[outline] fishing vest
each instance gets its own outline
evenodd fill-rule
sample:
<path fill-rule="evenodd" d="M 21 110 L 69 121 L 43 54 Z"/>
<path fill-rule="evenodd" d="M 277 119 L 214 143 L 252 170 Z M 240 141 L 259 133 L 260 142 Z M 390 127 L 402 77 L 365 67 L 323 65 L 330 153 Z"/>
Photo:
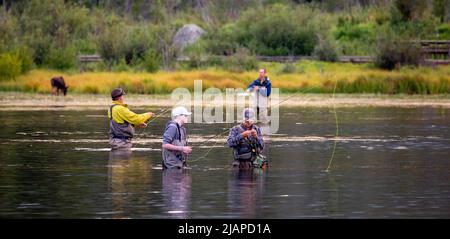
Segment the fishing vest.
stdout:
<path fill-rule="evenodd" d="M 112 117 L 112 111 L 115 106 L 117 106 L 117 104 L 115 104 L 110 106 L 110 112 L 109 116 L 110 120 L 110 130 L 109 132 L 110 138 L 129 139 L 133 138 L 135 131 L 134 127 L 129 123 L 125 121 L 124 123 L 117 123 Z"/>
<path fill-rule="evenodd" d="M 180 151 L 168 150 L 164 148 L 162 150 L 163 161 L 163 165 L 167 168 L 182 167 L 186 164 L 187 156 L 187 155 Z M 187 146 L 187 142 L 186 131 L 185 127 L 183 127 L 179 126 L 176 122 L 172 121 L 170 121 L 166 126 L 165 132 L 171 125 L 175 125 L 177 130 L 176 132 L 176 136 L 171 143 L 172 145 L 177 146 Z"/>
<path fill-rule="evenodd" d="M 250 160 L 259 153 L 260 153 L 260 149 L 255 144 L 254 142 L 252 146 L 252 142 L 248 139 L 244 139 L 240 141 L 238 146 L 234 148 L 234 159 L 237 160 L 243 161 Z M 240 125 L 238 126 L 234 126 L 238 129 L 239 134 L 241 134 L 245 131 L 247 131 Z M 252 129 L 253 129 L 257 130 L 256 126 L 252 124 Z"/>

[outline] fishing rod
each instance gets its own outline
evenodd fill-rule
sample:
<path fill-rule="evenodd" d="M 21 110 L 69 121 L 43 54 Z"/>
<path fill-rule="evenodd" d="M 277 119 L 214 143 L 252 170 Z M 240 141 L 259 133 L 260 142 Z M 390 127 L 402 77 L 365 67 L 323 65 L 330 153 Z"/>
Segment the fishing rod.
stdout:
<path fill-rule="evenodd" d="M 338 120 L 335 103 L 335 94 L 337 83 L 337 78 L 335 78 L 335 83 L 333 91 L 332 100 L 333 98 L 333 109 L 335 118 L 336 128 L 335 134 L 335 138 L 337 138 L 339 134 L 339 125 Z M 326 172 L 326 173 L 330 172 L 330 168 L 335 155 L 336 146 L 337 144 L 337 140 L 334 140 L 334 142 L 332 154 L 327 167 L 324 172 Z"/>
<path fill-rule="evenodd" d="M 209 138 L 205 141 L 202 143 L 204 144 L 210 141 L 218 136 L 219 136 L 231 130 L 231 129 L 231 128 L 224 131 Z M 276 105 L 273 107 L 278 107 L 278 106 L 294 97 L 298 96 L 296 95 L 295 94 L 290 96 L 284 100 L 280 102 Z M 301 93 L 303 93 L 307 92 L 305 91 L 303 92 Z M 313 87 L 316 88 L 318 87 Z"/>
<path fill-rule="evenodd" d="M 178 103 L 173 106 L 167 107 L 161 110 L 160 111 L 155 117 L 151 118 L 150 119 L 148 122 L 145 122 L 146 125 L 150 124 L 152 122 L 161 116 L 165 114 L 174 107 L 179 105 L 179 103 Z M 139 135 L 143 133 L 147 127 L 145 127 L 138 133 L 136 134 Z"/>
<path fill-rule="evenodd" d="M 167 112 L 173 108 L 171 107 L 169 107 L 167 108 L 158 114 L 149 121 L 146 123 L 148 124 L 152 122 L 158 118 L 159 117 L 163 115 Z"/>
<path fill-rule="evenodd" d="M 168 107 L 160 111 L 160 113 L 159 113 L 152 119 L 147 122 L 144 122 L 148 125 L 149 124 L 158 118 L 163 115 L 171 109 L 174 107 Z M 276 107 L 298 95 L 293 94 L 295 95 L 292 95 L 280 102 L 276 105 L 272 107 Z M 216 137 L 221 135 L 230 130 L 226 130 L 228 131 L 225 131 L 216 135 L 215 135 L 203 142 L 204 143 L 208 142 Z M 135 135 L 139 135 L 145 132 L 146 127 L 139 132 Z M 319 87 L 313 87 L 308 89 L 305 91 L 299 93 L 306 93 L 307 91 Z"/>
<path fill-rule="evenodd" d="M 172 107 L 168 107 L 164 109 L 159 111 L 159 113 L 154 116 L 156 117 L 154 117 L 147 122 L 145 122 L 146 125 L 150 124 L 152 122 L 169 111 L 170 109 L 171 111 Z M 140 135 L 140 134 L 144 133 L 144 132 L 147 127 L 144 127 L 141 131 L 136 134 L 136 135 Z"/>
<path fill-rule="evenodd" d="M 202 143 L 202 145 L 221 135 L 231 130 L 233 128 L 230 128 L 222 132 L 211 137 Z M 189 162 L 194 162 L 198 161 L 203 158 L 205 158 L 214 147 L 210 147 L 207 152 L 203 155 L 193 160 L 189 160 Z M 277 107 L 283 103 L 297 96 L 295 93 L 294 95 L 292 95 L 280 102 L 276 105 L 272 107 Z M 306 92 L 316 88 L 318 88 L 318 86 L 314 86 L 316 87 L 311 87 L 299 93 L 306 93 Z M 215 146 L 215 145 L 216 144 L 212 145 Z M 217 145 L 217 142 L 216 143 Z"/>

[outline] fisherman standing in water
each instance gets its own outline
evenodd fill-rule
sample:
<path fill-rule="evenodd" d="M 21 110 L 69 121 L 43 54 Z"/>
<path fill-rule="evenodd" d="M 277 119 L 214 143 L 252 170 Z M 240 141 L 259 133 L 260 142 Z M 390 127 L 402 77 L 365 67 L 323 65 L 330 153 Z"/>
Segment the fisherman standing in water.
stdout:
<path fill-rule="evenodd" d="M 270 96 L 271 92 L 271 83 L 268 76 L 266 76 L 266 70 L 264 69 L 260 69 L 259 72 L 259 77 L 250 84 L 247 88 L 247 92 L 255 91 L 255 97 L 254 101 L 256 106 L 257 114 L 257 119 L 262 122 L 267 123 L 268 119 L 267 113 L 268 109 L 268 97 Z"/>
<path fill-rule="evenodd" d="M 185 125 L 187 124 L 188 118 L 192 113 L 187 111 L 187 109 L 183 107 L 177 107 L 172 110 L 172 121 L 168 122 L 166 126 L 165 132 L 163 137 L 162 150 L 163 161 L 162 162 L 164 169 L 170 169 L 174 168 L 181 169 L 187 166 L 187 156 L 192 152 L 192 148 L 187 145 L 187 138 Z"/>
<path fill-rule="evenodd" d="M 124 149 L 125 150 L 130 150 L 132 146 L 132 142 L 131 141 L 134 135 L 135 130 L 134 128 L 135 126 L 142 127 L 146 127 L 147 125 L 145 122 L 151 118 L 154 114 L 151 112 L 141 114 L 137 114 L 129 110 L 127 104 L 124 103 L 124 97 L 125 93 L 122 88 L 116 88 L 111 92 L 111 96 L 113 101 L 108 112 L 108 116 L 110 120 L 109 142 L 111 146 L 112 150 Z"/>
<path fill-rule="evenodd" d="M 264 156 L 261 155 L 264 145 L 263 138 L 259 127 L 254 124 L 256 121 L 255 114 L 254 110 L 250 108 L 246 108 L 243 112 L 243 122 L 239 125 L 233 127 L 230 132 L 227 142 L 229 147 L 233 148 L 233 154 L 234 158 L 233 167 L 241 169 L 250 169 L 256 167 L 264 168 L 267 166 L 267 162 Z"/>

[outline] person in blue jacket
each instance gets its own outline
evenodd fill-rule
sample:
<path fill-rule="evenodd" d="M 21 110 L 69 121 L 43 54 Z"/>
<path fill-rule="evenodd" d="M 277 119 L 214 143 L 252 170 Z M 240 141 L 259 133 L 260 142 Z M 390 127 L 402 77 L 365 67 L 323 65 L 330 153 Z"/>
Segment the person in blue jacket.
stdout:
<path fill-rule="evenodd" d="M 266 69 L 260 69 L 259 72 L 259 77 L 252 82 L 247 88 L 247 92 L 251 92 L 254 91 L 255 93 L 255 99 L 257 114 L 257 118 L 259 121 L 260 117 L 260 112 L 264 113 L 263 114 L 263 120 L 265 120 L 267 116 L 267 107 L 268 97 L 270 96 L 271 92 L 271 84 L 270 80 L 268 76 L 266 76 Z"/>

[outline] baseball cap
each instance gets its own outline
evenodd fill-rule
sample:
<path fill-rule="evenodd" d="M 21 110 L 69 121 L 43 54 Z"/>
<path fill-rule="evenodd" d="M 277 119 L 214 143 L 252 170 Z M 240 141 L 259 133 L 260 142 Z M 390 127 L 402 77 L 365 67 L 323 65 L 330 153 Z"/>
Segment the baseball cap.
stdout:
<path fill-rule="evenodd" d="M 181 115 L 186 115 L 188 116 L 192 114 L 192 113 L 188 111 L 185 107 L 177 107 L 172 110 L 172 117 L 175 117 Z"/>
<path fill-rule="evenodd" d="M 111 96 L 113 99 L 119 97 L 123 95 L 126 95 L 123 89 L 121 88 L 116 88 L 111 92 Z"/>
<path fill-rule="evenodd" d="M 250 120 L 255 121 L 256 119 L 255 115 L 255 111 L 251 108 L 246 108 L 245 110 L 244 108 L 243 115 L 243 119 L 246 120 Z"/>

